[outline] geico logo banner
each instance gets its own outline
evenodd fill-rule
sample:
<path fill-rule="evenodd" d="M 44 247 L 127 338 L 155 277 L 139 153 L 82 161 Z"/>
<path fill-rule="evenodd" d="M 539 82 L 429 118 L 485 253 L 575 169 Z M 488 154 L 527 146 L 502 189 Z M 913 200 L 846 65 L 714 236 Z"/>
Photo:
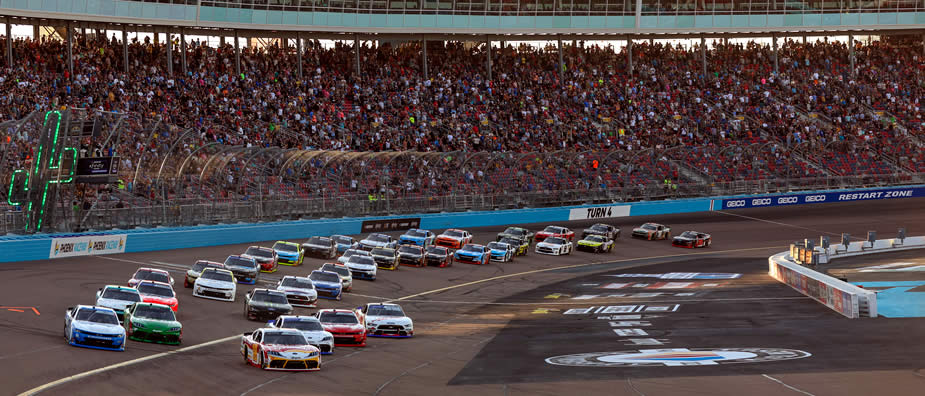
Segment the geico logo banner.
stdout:
<path fill-rule="evenodd" d="M 743 207 L 747 204 L 745 200 L 735 200 L 733 201 L 729 201 L 726 203 L 726 207 L 729 208 Z"/>
<path fill-rule="evenodd" d="M 798 201 L 798 197 L 780 197 L 782 198 L 778 198 L 777 204 L 786 204 L 797 203 Z"/>
<path fill-rule="evenodd" d="M 752 206 L 757 206 L 770 205 L 772 202 L 771 198 L 765 198 L 761 199 L 753 199 L 752 202 Z"/>
<path fill-rule="evenodd" d="M 809 203 L 814 202 L 823 202 L 827 199 L 825 195 L 811 195 L 805 197 L 805 202 Z"/>

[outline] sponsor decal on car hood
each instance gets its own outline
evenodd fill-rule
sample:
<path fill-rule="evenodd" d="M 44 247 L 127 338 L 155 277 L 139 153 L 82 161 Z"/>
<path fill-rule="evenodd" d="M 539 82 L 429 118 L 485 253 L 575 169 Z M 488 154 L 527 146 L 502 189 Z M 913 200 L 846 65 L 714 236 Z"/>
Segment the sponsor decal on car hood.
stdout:
<path fill-rule="evenodd" d="M 231 289 L 235 287 L 234 283 L 211 279 L 198 278 L 195 285 L 205 287 L 217 289 Z"/>
<path fill-rule="evenodd" d="M 84 321 L 74 321 L 72 327 L 78 330 L 112 336 L 120 336 L 124 334 L 124 329 L 122 326 L 115 324 L 107 324 Z"/>
<path fill-rule="evenodd" d="M 129 306 L 135 303 L 134 301 L 129 301 L 113 299 L 103 298 L 99 298 L 96 305 L 104 307 L 111 308 L 117 311 L 122 311 Z"/>

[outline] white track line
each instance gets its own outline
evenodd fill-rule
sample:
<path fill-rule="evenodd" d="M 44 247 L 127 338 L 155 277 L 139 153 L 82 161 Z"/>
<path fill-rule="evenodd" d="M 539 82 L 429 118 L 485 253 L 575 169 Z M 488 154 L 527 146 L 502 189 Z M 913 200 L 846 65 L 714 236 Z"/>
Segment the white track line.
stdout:
<path fill-rule="evenodd" d="M 841 234 L 824 231 L 802 226 L 763 219 L 755 217 L 734 213 L 719 210 L 713 212 L 725 215 L 739 217 L 751 220 L 756 221 L 788 227 L 806 230 L 828 235 L 837 236 L 841 237 Z"/>
<path fill-rule="evenodd" d="M 588 263 L 534 270 L 498 276 L 413 294 L 386 301 L 388 302 L 409 300 L 413 298 L 459 288 L 513 277 L 560 270 L 592 266 L 603 264 L 613 264 L 625 262 L 691 256 L 738 252 L 777 249 L 782 249 L 778 246 L 771 247 L 748 248 L 690 253 L 658 256 L 596 261 Z M 180 353 L 232 340 L 241 335 L 231 336 L 167 352 L 159 353 L 103 367 L 66 377 L 28 390 L 19 394 L 19 396 L 30 396 L 59 385 L 100 373 L 171 355 Z M 151 265 L 148 263 L 132 260 L 98 256 L 98 257 L 116 261 L 120 261 L 144 265 Z M 659 264 L 657 263 L 644 263 L 632 267 Z"/>
<path fill-rule="evenodd" d="M 240 335 L 235 335 L 187 347 L 182 348 L 167 352 L 159 353 L 103 367 L 59 379 L 21 393 L 18 396 L 33 395 L 62 384 L 119 368 L 128 366 L 170 355 L 177 354 L 221 343 L 233 340 L 242 336 Z"/>
<path fill-rule="evenodd" d="M 810 393 L 789 385 L 778 379 L 773 377 L 766 374 L 762 374 L 762 376 L 787 388 L 795 392 L 796 392 L 809 396 L 815 396 L 814 394 Z"/>

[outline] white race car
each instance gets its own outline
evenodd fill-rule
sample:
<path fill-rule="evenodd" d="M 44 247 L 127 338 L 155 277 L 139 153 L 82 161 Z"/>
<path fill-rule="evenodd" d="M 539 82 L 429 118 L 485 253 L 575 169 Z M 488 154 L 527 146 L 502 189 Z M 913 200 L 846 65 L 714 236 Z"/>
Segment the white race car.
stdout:
<path fill-rule="evenodd" d="M 373 337 L 412 337 L 414 333 L 412 319 L 407 316 L 399 305 L 388 303 L 370 303 L 365 306 L 359 308 L 361 314 L 365 317 L 365 321 L 367 329 L 367 335 Z"/>
<path fill-rule="evenodd" d="M 377 269 L 378 267 L 374 259 L 370 256 L 354 255 L 348 259 L 345 264 L 351 271 L 353 279 L 362 279 L 375 280 L 377 275 Z"/>
<path fill-rule="evenodd" d="M 289 276 L 285 276 L 277 283 L 276 290 L 285 293 L 289 304 L 293 306 L 306 307 L 315 307 L 317 302 L 318 296 L 317 292 L 313 284 L 312 280 L 307 277 Z"/>
<path fill-rule="evenodd" d="M 375 248 L 393 248 L 397 246 L 398 242 L 388 235 L 380 233 L 371 233 L 364 239 L 359 242 L 359 248 L 363 250 L 371 250 Z"/>
<path fill-rule="evenodd" d="M 122 286 L 112 285 L 107 285 L 96 292 L 96 306 L 99 306 L 113 309 L 116 313 L 120 322 L 124 321 L 124 312 L 127 307 L 137 302 L 141 302 L 142 299 L 137 289 Z"/>
<path fill-rule="evenodd" d="M 342 264 L 346 264 L 350 257 L 357 255 L 371 257 L 371 255 L 369 251 L 358 249 L 351 248 L 346 250 L 342 256 L 338 257 L 337 261 Z"/>
<path fill-rule="evenodd" d="M 209 267 L 204 269 L 194 283 L 193 288 L 193 296 L 204 298 L 221 300 L 234 302 L 236 293 L 236 283 L 232 271 L 225 269 L 213 268 Z"/>
<path fill-rule="evenodd" d="M 244 333 L 241 343 L 241 350 L 245 363 L 257 366 L 265 370 L 306 371 L 315 371 L 320 370 L 320 350 L 309 344 L 300 331 L 293 329 L 279 329 L 261 328 L 252 332 Z"/>
<path fill-rule="evenodd" d="M 559 237 L 550 237 L 536 244 L 535 252 L 540 254 L 555 255 L 567 255 L 571 253 L 573 249 L 573 244 L 566 239 Z"/>
<path fill-rule="evenodd" d="M 64 336 L 69 345 L 98 349 L 124 351 L 126 334 L 124 327 L 120 324 L 116 312 L 109 308 L 81 305 L 67 308 L 64 326 Z"/>
<path fill-rule="evenodd" d="M 333 335 L 329 332 L 324 330 L 318 318 L 311 316 L 303 316 L 286 315 L 278 317 L 275 321 L 268 322 L 268 327 L 273 328 L 285 328 L 299 330 L 310 344 L 320 349 L 321 354 L 332 354 L 334 351 L 334 346 Z"/>

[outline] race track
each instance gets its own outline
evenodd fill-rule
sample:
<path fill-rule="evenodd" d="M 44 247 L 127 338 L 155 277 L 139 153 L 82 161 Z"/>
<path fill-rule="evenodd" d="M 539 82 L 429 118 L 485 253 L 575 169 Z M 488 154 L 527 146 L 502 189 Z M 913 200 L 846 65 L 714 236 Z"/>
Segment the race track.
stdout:
<path fill-rule="evenodd" d="M 382 271 L 375 282 L 357 280 L 343 301 L 320 300 L 319 307 L 353 308 L 372 301 L 396 300 L 415 321 L 414 339 L 371 339 L 367 348 L 340 347 L 323 359 L 320 373 L 265 372 L 243 364 L 238 335 L 262 325 L 243 318 L 243 295 L 252 286 L 240 285 L 235 303 L 198 299 L 181 286 L 184 269 L 200 258 L 218 261 L 247 247 L 239 245 L 3 264 L 0 301 L 0 358 L 3 395 L 38 389 L 42 395 L 177 394 L 370 395 L 535 395 L 539 394 L 676 395 L 706 394 L 795 395 L 920 395 L 925 387 L 925 348 L 918 338 L 925 333 L 925 319 L 847 319 L 767 277 L 767 258 L 797 240 L 829 235 L 833 241 L 844 231 L 859 237 L 874 229 L 882 239 L 893 235 L 898 227 L 906 227 L 909 235 L 925 235 L 925 198 L 878 202 L 877 213 L 866 202 L 619 219 L 609 222 L 623 228 L 614 253 L 598 255 L 580 252 L 558 258 L 533 253 L 509 263 L 480 266 L 458 263 L 449 268 L 402 268 L 396 272 Z M 129 341 L 124 353 L 70 347 L 63 340 L 63 313 L 69 305 L 93 303 L 95 290 L 106 284 L 124 284 L 139 265 L 169 269 L 177 281 L 184 343 L 179 347 Z M 670 225 L 676 234 L 689 229 L 713 234 L 712 247 L 690 250 L 671 247 L 667 241 L 630 240 L 630 230 L 645 220 Z M 627 365 L 616 355 L 657 349 L 676 361 Z M 549 358 L 601 352 L 596 362 L 612 362 L 612 366 L 573 365 L 546 362 Z M 302 267 L 283 267 L 275 274 L 262 274 L 265 286 L 288 274 L 306 274 L 324 261 L 308 258 Z M 475 242 L 490 242 L 502 227 L 474 229 Z M 578 232 L 592 221 L 563 223 Z M 711 362 L 723 350 L 735 359 Z M 739 274 L 702 277 L 678 274 Z M 536 231 L 546 224 L 525 225 Z M 315 310 L 296 309 L 305 315 Z"/>

